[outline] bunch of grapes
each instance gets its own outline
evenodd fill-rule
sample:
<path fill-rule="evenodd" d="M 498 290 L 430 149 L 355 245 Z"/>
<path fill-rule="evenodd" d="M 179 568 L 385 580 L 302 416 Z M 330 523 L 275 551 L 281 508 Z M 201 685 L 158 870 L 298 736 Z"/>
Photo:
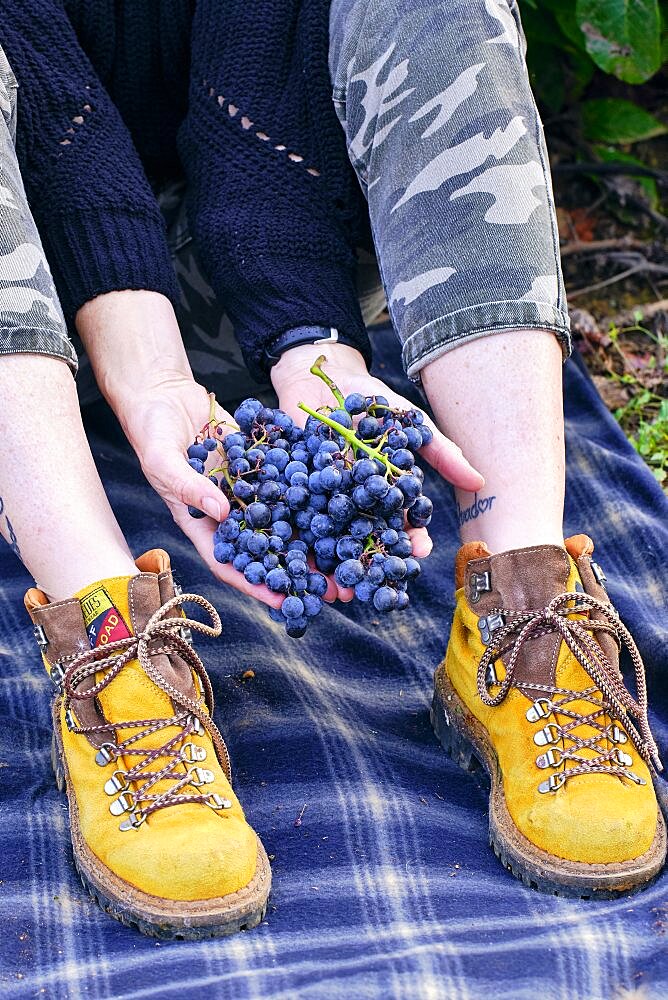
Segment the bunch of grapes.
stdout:
<path fill-rule="evenodd" d="M 330 387 L 337 405 L 316 410 L 301 402 L 299 406 L 308 416 L 304 430 L 281 410 L 263 406 L 257 399 L 246 399 L 233 414 L 238 428 L 225 436 L 226 425 L 215 421 L 213 398 L 211 419 L 188 451 L 189 465 L 216 483 L 229 500 L 231 512 L 214 533 L 214 559 L 230 564 L 253 585 L 265 584 L 272 592 L 284 595 L 280 609 L 270 609 L 271 618 L 284 624 L 288 635 L 298 638 L 305 633 L 309 620 L 321 611 L 327 586 L 325 575 L 333 575 L 340 586 L 354 589 L 355 597 L 382 612 L 405 609 L 409 602 L 408 583 L 422 572 L 405 525 L 428 526 L 433 504 L 422 492 L 423 472 L 415 463 L 415 452 L 432 440 L 432 433 L 419 410 L 393 410 L 384 396 L 343 395 L 322 369 L 323 356 L 310 369 Z M 213 451 L 219 460 L 213 469 L 209 460 Z M 198 510 L 189 508 L 193 517 L 205 516 Z"/>

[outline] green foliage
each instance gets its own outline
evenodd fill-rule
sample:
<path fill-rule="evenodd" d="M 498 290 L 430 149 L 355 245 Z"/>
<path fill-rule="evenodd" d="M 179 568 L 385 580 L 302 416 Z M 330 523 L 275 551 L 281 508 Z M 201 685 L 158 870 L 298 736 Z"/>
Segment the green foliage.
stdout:
<path fill-rule="evenodd" d="M 521 0 L 522 16 L 528 44 L 528 60 L 534 88 L 543 104 L 552 112 L 559 111 L 564 105 L 578 100 L 597 68 L 626 83 L 635 84 L 646 82 L 660 70 L 668 54 L 668 0 L 544 0 Z"/>
<path fill-rule="evenodd" d="M 585 48 L 597 66 L 625 82 L 635 84 L 644 82 L 657 72 L 661 64 L 661 18 L 657 0 L 576 0 L 576 19 L 585 38 Z"/>
<path fill-rule="evenodd" d="M 643 108 L 628 100 L 616 98 L 602 98 L 584 101 L 581 108 L 581 115 L 584 135 L 589 141 L 607 143 L 631 144 L 668 133 L 668 128 Z"/>
<path fill-rule="evenodd" d="M 647 463 L 658 481 L 664 485 L 668 478 L 668 400 L 662 399 L 655 394 L 647 390 L 632 398 L 628 404 L 616 411 L 615 415 L 625 431 L 629 423 L 636 423 L 635 433 L 631 432 L 629 438 L 634 447 Z"/>
<path fill-rule="evenodd" d="M 610 378 L 626 386 L 632 395 L 628 403 L 616 410 L 614 414 L 631 443 L 647 463 L 658 481 L 668 486 L 668 400 L 643 384 L 635 374 L 627 370 L 622 376 L 610 371 Z M 668 336 L 661 333 L 655 335 L 639 323 L 635 326 L 620 330 L 612 325 L 608 334 L 614 347 L 624 353 L 619 347 L 620 334 L 638 331 L 657 345 L 659 357 L 663 357 L 663 374 L 668 374 Z M 656 370 L 655 358 L 648 368 Z M 638 311 L 637 318 L 639 322 L 643 312 Z"/>

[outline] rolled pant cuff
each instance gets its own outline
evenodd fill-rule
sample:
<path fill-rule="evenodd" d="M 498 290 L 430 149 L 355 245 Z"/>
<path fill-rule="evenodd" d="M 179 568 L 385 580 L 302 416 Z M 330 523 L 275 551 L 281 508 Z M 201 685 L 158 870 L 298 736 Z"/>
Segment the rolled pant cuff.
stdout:
<path fill-rule="evenodd" d="M 411 334 L 403 342 L 402 359 L 408 378 L 419 383 L 419 373 L 426 365 L 447 352 L 470 341 L 500 332 L 516 329 L 544 329 L 553 331 L 560 342 L 565 359 L 570 355 L 572 348 L 569 319 L 567 313 L 548 303 L 519 301 L 515 300 L 487 303 L 465 308 L 434 319 Z"/>
<path fill-rule="evenodd" d="M 0 328 L 0 355 L 21 354 L 38 354 L 52 357 L 65 361 L 76 376 L 78 368 L 78 359 L 73 345 L 65 335 L 61 335 L 52 330 L 29 327 L 12 327 L 11 330 L 6 328 Z"/>

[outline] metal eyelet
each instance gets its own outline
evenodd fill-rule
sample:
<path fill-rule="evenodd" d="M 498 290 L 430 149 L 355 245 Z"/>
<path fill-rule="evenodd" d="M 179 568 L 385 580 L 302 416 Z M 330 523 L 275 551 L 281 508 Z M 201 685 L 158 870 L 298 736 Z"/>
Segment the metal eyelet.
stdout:
<path fill-rule="evenodd" d="M 190 779 L 190 783 L 198 787 L 204 784 L 215 782 L 215 776 L 213 771 L 199 767 L 189 768 L 188 775 L 195 775 L 195 777 Z"/>
<path fill-rule="evenodd" d="M 607 582 L 607 578 L 601 566 L 596 562 L 591 561 L 591 569 L 596 581 L 599 585 L 605 589 L 605 583 Z"/>
<path fill-rule="evenodd" d="M 190 714 L 187 719 L 187 721 L 192 727 L 194 733 L 201 736 L 204 732 L 204 728 L 200 720 L 197 716 Z"/>
<path fill-rule="evenodd" d="M 614 724 L 610 735 L 610 739 L 615 743 L 620 744 L 625 744 L 628 740 L 628 738 L 624 731 L 618 726 Z"/>
<path fill-rule="evenodd" d="M 494 663 L 490 662 L 487 667 L 485 674 L 485 684 L 488 689 L 498 683 L 498 678 L 495 667 Z"/>
<path fill-rule="evenodd" d="M 193 647 L 193 639 L 192 630 L 186 626 L 180 627 L 180 634 L 184 641 Z M 182 587 L 177 583 L 173 581 L 173 587 L 175 596 L 181 596 L 183 592 Z"/>
<path fill-rule="evenodd" d="M 113 774 L 107 781 L 104 786 L 104 790 L 107 795 L 114 795 L 119 792 L 125 792 L 129 788 L 129 784 L 125 779 L 128 772 L 118 769 Z"/>
<path fill-rule="evenodd" d="M 229 800 L 216 793 L 211 793 L 206 800 L 207 805 L 214 809 L 228 809 L 232 807 L 232 802 Z"/>
<path fill-rule="evenodd" d="M 49 642 L 42 624 L 35 624 L 33 627 L 33 633 L 37 644 L 41 652 L 44 653 L 49 644 Z"/>
<path fill-rule="evenodd" d="M 564 772 L 558 772 L 560 773 L 550 775 L 549 778 L 539 784 L 538 789 L 539 793 L 555 792 L 564 785 L 566 778 Z"/>
<path fill-rule="evenodd" d="M 119 825 L 119 830 L 123 832 L 133 829 L 138 829 L 143 824 L 147 817 L 142 812 L 136 812 L 124 820 Z"/>
<path fill-rule="evenodd" d="M 70 707 L 65 714 L 65 721 L 67 728 L 70 732 L 77 728 L 78 724 L 74 713 Z"/>
<path fill-rule="evenodd" d="M 505 625 L 505 617 L 500 612 L 479 618 L 478 622 L 478 626 L 482 643 L 487 646 L 491 643 L 494 633 L 500 629 Z"/>
<path fill-rule="evenodd" d="M 480 574 L 472 573 L 469 579 L 470 593 L 470 604 L 477 604 L 482 594 L 491 591 L 491 575 L 488 570 Z"/>
<path fill-rule="evenodd" d="M 49 674 L 51 680 L 55 687 L 59 690 L 62 688 L 62 684 L 65 673 L 65 668 L 60 663 L 56 662 L 50 669 Z"/>
<path fill-rule="evenodd" d="M 625 775 L 627 777 L 635 783 L 639 785 L 646 785 L 646 780 L 633 772 L 627 771 L 626 770 Z"/>
<path fill-rule="evenodd" d="M 204 761 L 207 756 L 207 752 L 205 748 L 198 746 L 192 742 L 188 742 L 183 745 L 182 751 L 183 759 L 189 763 L 195 763 Z"/>
<path fill-rule="evenodd" d="M 118 754 L 118 749 L 116 745 L 112 743 L 104 743 L 99 749 L 95 757 L 95 763 L 102 767 L 106 766 L 116 758 Z"/>
<path fill-rule="evenodd" d="M 552 743 L 556 743 L 558 739 L 562 736 L 562 730 L 560 726 L 554 723 L 550 723 L 541 730 L 534 734 L 534 743 L 540 746 L 544 746 Z"/>
<path fill-rule="evenodd" d="M 123 792 L 119 797 L 110 803 L 109 810 L 113 816 L 118 816 L 125 812 L 133 811 L 135 807 L 135 796 L 131 793 Z"/>
<path fill-rule="evenodd" d="M 561 751 L 556 748 L 551 748 L 536 758 L 536 765 L 542 769 L 549 767 L 557 767 L 561 763 L 562 755 Z"/>
<path fill-rule="evenodd" d="M 631 755 L 625 752 L 618 748 L 616 748 L 613 755 L 613 759 L 620 765 L 626 767 L 633 765 L 633 759 Z"/>
<path fill-rule="evenodd" d="M 534 723 L 552 714 L 553 708 L 551 701 L 545 698 L 536 699 L 526 712 L 526 717 L 529 722 Z"/>

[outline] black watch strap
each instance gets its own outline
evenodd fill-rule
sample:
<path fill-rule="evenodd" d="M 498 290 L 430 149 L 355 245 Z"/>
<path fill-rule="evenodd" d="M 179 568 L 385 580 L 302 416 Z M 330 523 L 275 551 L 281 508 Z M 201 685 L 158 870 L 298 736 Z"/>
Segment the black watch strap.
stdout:
<path fill-rule="evenodd" d="M 265 359 L 268 369 L 278 362 L 283 353 L 292 348 L 306 344 L 317 344 L 326 347 L 326 345 L 336 343 L 341 344 L 359 349 L 353 340 L 341 333 L 335 327 L 309 326 L 301 326 L 289 330 L 281 334 L 269 343 L 265 348 Z"/>

